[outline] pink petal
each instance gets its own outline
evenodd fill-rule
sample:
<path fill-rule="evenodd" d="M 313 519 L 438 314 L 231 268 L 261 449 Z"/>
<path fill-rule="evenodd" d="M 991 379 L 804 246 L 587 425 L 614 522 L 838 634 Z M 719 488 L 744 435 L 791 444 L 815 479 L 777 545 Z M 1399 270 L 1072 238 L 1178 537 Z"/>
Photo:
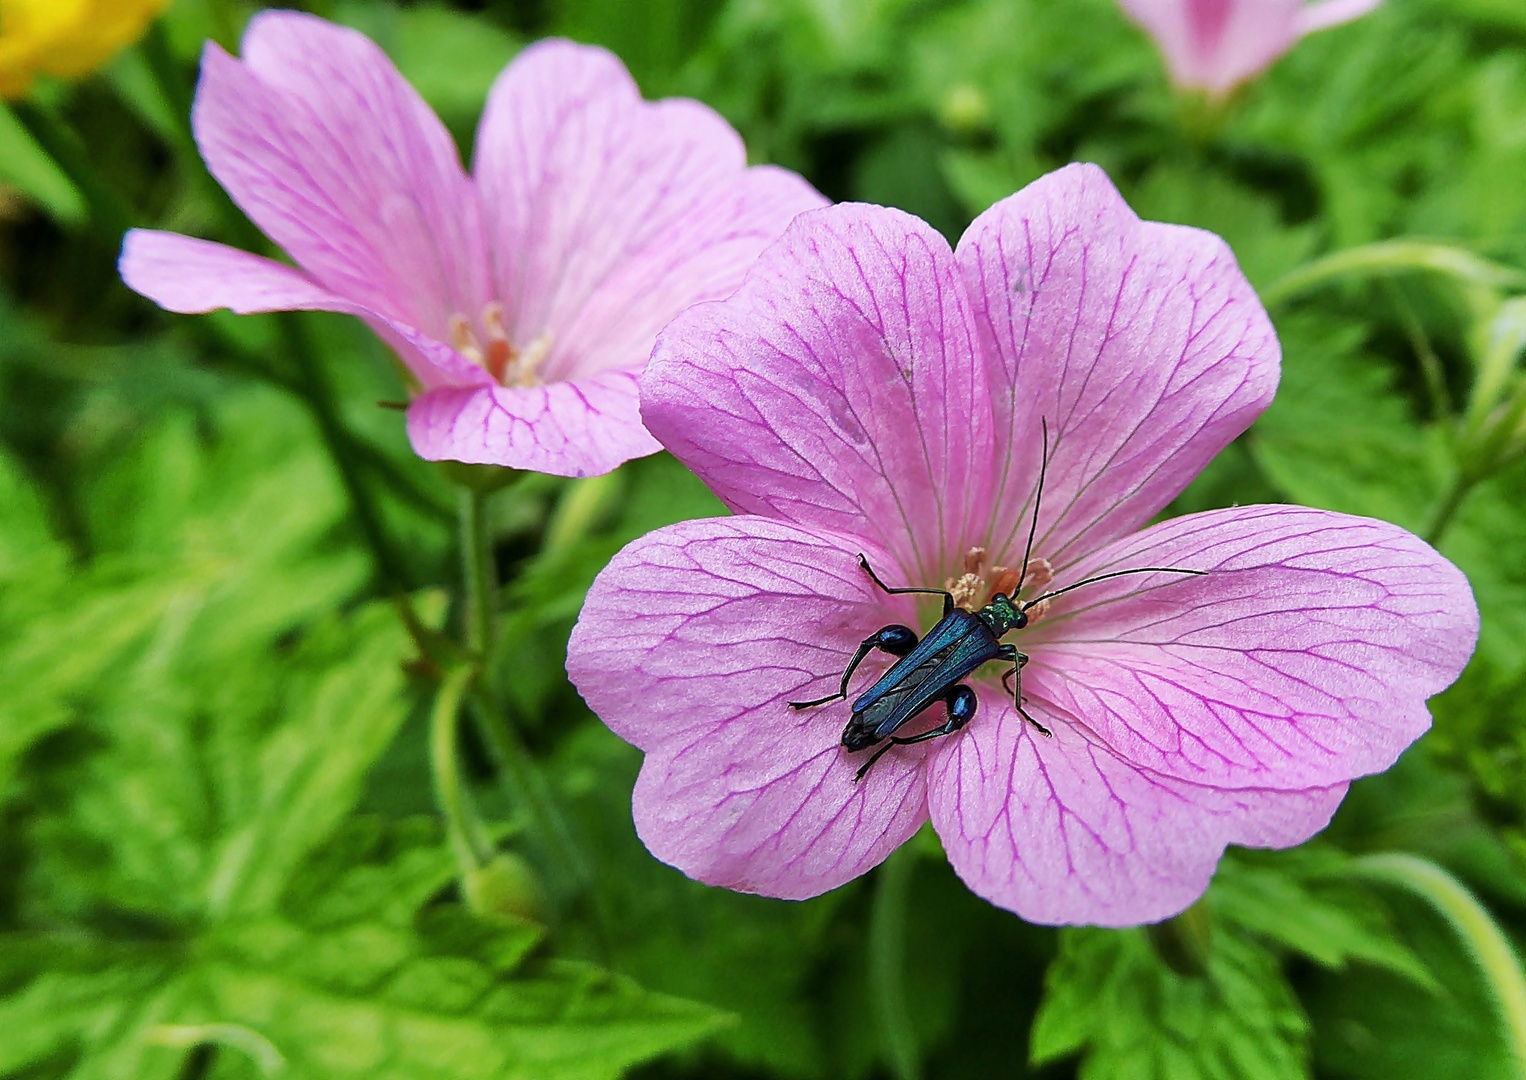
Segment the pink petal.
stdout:
<path fill-rule="evenodd" d="M 437 389 L 414 400 L 408 411 L 408 432 L 415 452 L 427 460 L 449 460 L 501 466 L 565 476 L 591 476 L 606 473 L 628 460 L 648 455 L 663 449 L 640 423 L 638 381 L 634 372 L 612 371 L 573 380 L 526 388 L 493 385 Z"/>
<path fill-rule="evenodd" d="M 1305 5 L 1300 9 L 1296 23 L 1298 34 L 1302 35 L 1329 28 L 1365 15 L 1378 7 L 1384 0 L 1320 0 L 1320 2 Z"/>
<path fill-rule="evenodd" d="M 295 310 L 320 310 L 356 315 L 366 320 L 397 352 L 425 388 L 486 382 L 491 376 L 451 348 L 373 310 L 336 295 L 289 266 L 227 246 L 172 233 L 138 229 L 127 233 L 118 266 L 123 280 L 132 289 L 171 311 L 184 314 L 203 313 L 224 307 L 240 314 Z"/>
<path fill-rule="evenodd" d="M 1119 0 L 1123 7 L 1156 41 L 1166 59 L 1173 81 L 1181 86 L 1194 87 L 1221 94 L 1264 69 L 1291 47 L 1305 30 L 1299 29 L 1303 0 Z"/>
<path fill-rule="evenodd" d="M 1385 769 L 1430 725 L 1425 699 L 1451 684 L 1472 654 L 1479 618 L 1466 578 L 1418 537 L 1380 521 L 1297 507 L 1261 506 L 1209 512 L 1167 521 L 1105 549 L 1069 571 L 1056 585 L 1132 565 L 1209 569 L 1206 576 L 1139 575 L 1098 583 L 1055 600 L 1055 608 L 1029 631 L 1021 647 L 1035 658 L 1024 672 L 1024 692 L 1078 718 L 1114 751 L 1145 768 L 1197 783 L 1225 787 L 1291 790 L 1329 785 Z"/>
<path fill-rule="evenodd" d="M 1029 702 L 1029 710 L 1055 734 L 1042 738 L 995 694 L 982 694 L 981 710 L 963 733 L 942 743 L 929 761 L 928 796 L 930 816 L 955 870 L 974 892 L 1034 923 L 1125 926 L 1160 920 L 1182 911 L 1204 892 L 1226 844 L 1284 848 L 1301 842 L 1325 826 L 1345 792 L 1345 785 L 1306 791 L 1216 790 L 1161 776 L 1125 760 L 1088 736 L 1085 729 L 1040 702 Z"/>
<path fill-rule="evenodd" d="M 553 40 L 527 48 L 497 80 L 479 130 L 476 172 L 494 245 L 499 293 L 516 345 L 548 334 L 552 346 L 541 371 L 548 380 L 574 378 L 610 369 L 643 367 L 661 326 L 689 304 L 730 294 L 756 256 L 800 212 L 826 202 L 797 175 L 775 168 L 747 169 L 741 139 L 720 116 L 696 101 L 645 102 L 619 59 L 602 49 Z"/>
<path fill-rule="evenodd" d="M 787 707 L 789 699 L 826 693 L 860 639 L 885 624 L 910 618 L 911 605 L 882 602 L 853 558 L 863 548 L 853 539 L 754 517 L 687 522 L 660 530 L 627 546 L 595 580 L 569 644 L 568 673 L 590 706 L 613 730 L 648 754 L 633 796 L 637 830 L 653 854 L 703 882 L 790 899 L 817 895 L 871 869 L 926 821 L 921 748 L 908 748 L 877 763 L 868 783 L 852 782 L 863 755 L 847 756 L 840 745 L 847 703 L 798 712 Z M 862 669 L 883 671 L 882 657 Z"/>
<path fill-rule="evenodd" d="M 964 273 L 989 368 L 996 419 L 997 460 L 1005 466 L 992 507 L 991 548 L 1006 565 L 1021 560 L 1041 454 L 1041 419 L 1048 423 L 1051 452 L 1035 552 L 1059 565 L 1139 527 L 1161 509 L 1269 404 L 1277 384 L 1281 351 L 1266 313 L 1223 241 L 1196 229 L 1139 221 L 1097 166 L 1075 164 L 1045 176 L 982 214 L 963 235 L 956 256 Z"/>
<path fill-rule="evenodd" d="M 321 284 L 340 296 L 440 340 L 449 340 L 448 319 L 456 311 L 475 318 L 489 297 L 487 248 L 474 193 L 448 132 L 377 47 L 361 34 L 313 17 L 290 12 L 267 12 L 254 17 L 245 36 L 242 64 L 211 44 L 205 50 L 193 121 L 199 146 L 212 172 L 249 217 Z"/>
<path fill-rule="evenodd" d="M 969 306 L 948 246 L 939 234 L 916 218 L 888 208 L 849 204 L 802 215 L 758 261 L 740 290 L 727 301 L 690 308 L 663 331 L 642 385 L 643 415 L 650 430 L 734 509 L 864 536 L 893 555 L 900 566 L 880 568 L 904 584 L 939 583 L 956 567 L 971 520 L 985 509 L 991 467 L 990 407 L 971 329 Z"/>

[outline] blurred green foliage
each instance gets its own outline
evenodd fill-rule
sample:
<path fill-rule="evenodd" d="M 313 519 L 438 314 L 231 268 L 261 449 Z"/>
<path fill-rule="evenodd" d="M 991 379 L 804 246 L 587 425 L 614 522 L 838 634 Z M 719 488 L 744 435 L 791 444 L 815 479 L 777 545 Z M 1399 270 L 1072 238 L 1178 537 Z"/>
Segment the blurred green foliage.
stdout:
<path fill-rule="evenodd" d="M 1359 782 L 1327 836 L 1295 853 L 1232 855 L 1192 916 L 1156 933 L 1031 928 L 964 891 L 927 834 L 909 848 L 903 966 L 906 1030 L 886 1032 L 870 972 L 882 874 L 796 905 L 704 888 L 651 859 L 633 835 L 628 799 L 640 756 L 591 718 L 562 673 L 565 640 L 591 577 L 624 542 L 666 522 L 721 512 L 703 486 L 665 455 L 583 482 L 528 476 L 490 503 L 505 622 L 493 672 L 593 871 L 590 885 L 540 924 L 470 910 L 433 812 L 425 703 L 435 671 L 398 616 L 405 601 L 426 633 L 459 618 L 450 484 L 409 452 L 397 413 L 375 405 L 406 396 L 390 358 L 362 328 L 337 317 L 171 319 L 115 280 L 113 223 L 152 224 L 259 247 L 196 162 L 183 121 L 203 39 L 233 48 L 252 3 L 180 0 L 150 39 L 91 81 L 43 87 L 0 131 L 0 1077 L 608 1077 L 639 1063 L 640 1076 L 828 1077 L 1497 1078 L 1515 1075 L 1491 995 L 1451 928 L 1412 897 L 1352 880 L 1351 856 L 1396 848 L 1426 854 L 1471 884 L 1518 943 L 1526 932 L 1526 460 L 1492 471 L 1439 515 L 1457 484 L 1464 416 L 1506 288 L 1426 270 L 1345 275 L 1295 293 L 1270 288 L 1322 254 L 1393 237 L 1427 237 L 1526 271 L 1526 16 L 1516 0 L 1391 0 L 1371 16 L 1310 38 L 1220 107 L 1173 93 L 1150 44 L 1108 0 L 484 0 L 459 4 L 313 0 L 306 8 L 362 28 L 387 48 L 468 151 L 490 81 L 526 40 L 563 33 L 619 52 L 648 94 L 703 98 L 741 130 L 753 157 L 798 169 L 830 197 L 894 203 L 954 236 L 993 201 L 1070 159 L 1102 163 L 1141 215 L 1219 231 L 1269 297 L 1285 355 L 1275 406 L 1179 499 L 1172 512 L 1279 499 L 1376 516 L 1431 534 L 1472 579 L 1484 620 L 1479 653 L 1459 684 L 1434 702 L 1436 728 L 1391 773 Z M 526 825 L 488 747 L 462 726 L 473 797 L 511 851 Z M 39 115 L 70 134 L 105 192 L 81 183 L 37 139 Z"/>

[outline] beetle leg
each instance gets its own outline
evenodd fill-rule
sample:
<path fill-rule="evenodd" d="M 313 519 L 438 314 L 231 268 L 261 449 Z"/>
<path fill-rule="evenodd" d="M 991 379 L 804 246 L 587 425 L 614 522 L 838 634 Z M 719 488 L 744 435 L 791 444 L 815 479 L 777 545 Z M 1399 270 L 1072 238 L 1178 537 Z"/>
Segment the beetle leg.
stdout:
<path fill-rule="evenodd" d="M 943 589 L 911 588 L 892 588 L 884 584 L 870 565 L 865 555 L 861 553 L 857 556 L 860 566 L 880 589 L 888 594 L 934 594 L 943 596 L 943 608 L 942 617 L 946 618 L 953 610 L 955 606 L 953 594 Z"/>
<path fill-rule="evenodd" d="M 816 706 L 846 697 L 850 679 L 856 669 L 872 650 L 877 649 L 898 657 L 907 655 L 919 642 L 915 632 L 908 627 L 897 624 L 892 624 L 884 627 L 861 642 L 842 675 L 838 692 L 818 699 L 802 702 L 789 702 L 790 707 L 798 710 Z"/>
<path fill-rule="evenodd" d="M 1030 658 L 1025 654 L 1019 653 L 1014 645 L 1003 645 L 1003 650 L 997 659 L 1012 660 L 1014 665 L 1002 677 L 1003 687 L 1012 693 L 1014 705 L 1024 719 L 1046 737 L 1052 737 L 1052 732 L 1033 718 L 1023 707 L 1020 690 L 1021 686 L 1021 670 L 1028 662 Z M 1010 686 L 1008 680 L 1016 680 Z"/>
<path fill-rule="evenodd" d="M 944 696 L 949 718 L 942 726 L 917 735 L 905 737 L 893 737 L 887 740 L 856 773 L 855 782 L 862 779 L 867 772 L 883 755 L 896 746 L 910 745 L 952 734 L 966 725 L 975 713 L 978 701 L 975 691 L 967 685 L 959 684 L 952 687 Z"/>

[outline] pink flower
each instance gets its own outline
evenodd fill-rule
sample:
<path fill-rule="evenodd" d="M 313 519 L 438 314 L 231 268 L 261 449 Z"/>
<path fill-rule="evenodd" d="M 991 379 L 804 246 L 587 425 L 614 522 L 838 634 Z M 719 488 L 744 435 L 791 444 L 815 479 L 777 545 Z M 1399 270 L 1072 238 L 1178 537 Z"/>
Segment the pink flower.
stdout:
<path fill-rule="evenodd" d="M 1306 34 L 1352 20 L 1373 10 L 1383 0 L 1321 0 L 1313 4 L 1302 0 L 1118 0 L 1124 8 L 1154 38 L 1164 54 L 1173 79 L 1179 86 L 1200 88 L 1219 96 L 1265 69 Z"/>
<path fill-rule="evenodd" d="M 736 516 L 671 525 L 627 546 L 594 582 L 571 640 L 567 670 L 595 713 L 646 755 L 633 798 L 637 831 L 654 855 L 705 882 L 784 898 L 811 897 L 867 871 L 930 819 L 958 873 L 975 892 L 1038 923 L 1136 924 L 1177 913 L 1203 892 L 1227 843 L 1278 848 L 1299 843 L 1325 826 L 1352 778 L 1387 768 L 1430 724 L 1424 700 L 1454 680 L 1472 652 L 1478 616 L 1466 578 L 1417 537 L 1383 522 L 1291 506 L 1248 506 L 1146 524 L 1270 403 L 1278 377 L 1280 350 L 1267 316 L 1222 240 L 1194 229 L 1139 221 L 1096 166 L 1072 166 L 1045 177 L 981 215 L 953 251 L 927 224 L 889 208 L 847 204 L 800 216 L 728 300 L 692 307 L 663 331 L 641 388 L 647 427 L 723 499 Z M 1043 422 L 1051 449 L 1026 599 L 1103 572 L 1154 566 L 1207 571 L 1134 575 L 1086 586 L 1032 609 L 1033 624 L 1008 638 L 1032 658 L 1021 679 L 1028 710 L 1051 738 L 1020 719 L 993 663 L 974 676 L 978 711 L 958 733 L 894 749 L 855 783 L 868 753 L 841 745 L 849 702 L 795 711 L 787 703 L 830 694 L 859 642 L 889 623 L 926 630 L 937 613 L 877 589 L 855 561 L 861 551 L 889 585 L 939 588 L 974 567 L 963 594 L 989 590 L 995 566 L 1021 563 L 1040 466 Z M 876 651 L 855 676 L 849 700 L 868 687 L 890 661 Z M 922 731 L 944 722 L 941 704 L 906 729 Z"/>
<path fill-rule="evenodd" d="M 569 475 L 596 474 L 661 448 L 639 422 L 638 380 L 658 330 L 687 304 L 730 294 L 756 256 L 798 212 L 826 202 L 797 175 L 772 167 L 747 168 L 740 138 L 715 112 L 682 98 L 646 104 L 619 60 L 604 50 L 551 40 L 527 48 L 497 79 L 477 134 L 475 176 L 466 176 L 449 133 L 378 48 L 362 35 L 306 15 L 270 11 L 251 20 L 240 61 L 208 44 L 193 117 L 198 144 L 211 171 L 245 212 L 300 265 L 300 270 L 224 246 L 168 233 L 135 230 L 126 237 L 120 268 L 127 285 L 174 312 L 318 309 L 359 315 L 399 354 L 421 391 L 409 410 L 408 432 L 419 455 Z"/>

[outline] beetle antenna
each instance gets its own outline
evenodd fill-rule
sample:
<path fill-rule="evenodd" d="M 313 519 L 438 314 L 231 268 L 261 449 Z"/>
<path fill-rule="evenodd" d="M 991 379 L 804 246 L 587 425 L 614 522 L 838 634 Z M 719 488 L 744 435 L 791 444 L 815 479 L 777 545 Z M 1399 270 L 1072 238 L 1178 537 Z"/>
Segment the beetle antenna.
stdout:
<path fill-rule="evenodd" d="M 1156 567 L 1144 567 L 1101 574 L 1044 594 L 1026 603 L 1021 607 L 1024 612 L 1041 602 L 1087 585 L 1126 575 L 1153 572 L 1169 572 L 1200 576 L 1204 576 L 1209 572 L 1182 568 Z"/>
<path fill-rule="evenodd" d="M 1019 579 L 1010 596 L 1014 599 L 1020 594 L 1026 575 L 1036 534 L 1036 530 L 1047 465 L 1048 445 L 1047 419 L 1041 416 L 1042 444 L 1040 471 L 1035 498 L 1035 503 L 1026 547 Z"/>

